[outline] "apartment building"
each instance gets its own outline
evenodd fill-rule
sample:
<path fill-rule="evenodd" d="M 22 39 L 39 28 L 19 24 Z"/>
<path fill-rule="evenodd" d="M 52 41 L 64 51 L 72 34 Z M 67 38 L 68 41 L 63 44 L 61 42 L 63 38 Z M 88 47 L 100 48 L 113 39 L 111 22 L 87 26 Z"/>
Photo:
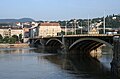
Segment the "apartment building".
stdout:
<path fill-rule="evenodd" d="M 0 33 L 2 36 L 3 37 L 7 36 L 11 36 L 11 32 L 10 29 L 6 29 L 2 28 L 1 30 L 0 28 Z"/>
<path fill-rule="evenodd" d="M 24 36 L 24 32 L 22 28 L 18 28 L 20 29 L 16 28 L 18 29 L 13 28 L 15 29 L 11 29 L 11 36 L 15 35 L 19 36 L 21 33 L 23 38 Z"/>
<path fill-rule="evenodd" d="M 5 27 L 1 27 L 0 29 L 0 33 L 3 37 L 7 36 L 11 37 L 10 36 L 16 35 L 19 36 L 19 34 L 22 34 L 23 37 L 24 33 L 23 35 L 23 29 L 21 28 L 11 28 Z"/>
<path fill-rule="evenodd" d="M 39 27 L 38 30 L 39 28 L 38 32 L 39 30 L 38 36 L 44 37 L 53 36 L 57 36 L 57 34 L 61 32 L 61 28 L 59 23 L 55 23 L 46 22 L 42 23 L 39 23 L 41 24 L 37 27 Z"/>

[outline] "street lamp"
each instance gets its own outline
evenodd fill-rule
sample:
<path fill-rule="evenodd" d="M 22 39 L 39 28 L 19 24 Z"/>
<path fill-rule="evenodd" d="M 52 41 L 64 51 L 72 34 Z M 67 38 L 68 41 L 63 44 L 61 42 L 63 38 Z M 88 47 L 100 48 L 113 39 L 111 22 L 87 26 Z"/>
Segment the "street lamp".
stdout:
<path fill-rule="evenodd" d="M 88 17 L 88 33 L 89 35 L 90 26 L 89 19 L 89 15 Z"/>
<path fill-rule="evenodd" d="M 82 33 L 82 29 L 83 29 L 82 25 L 82 21 L 81 24 L 81 35 Z"/>
<path fill-rule="evenodd" d="M 66 20 L 65 31 L 65 35 L 67 35 L 67 22 Z"/>
<path fill-rule="evenodd" d="M 80 28 L 80 32 L 82 35 L 82 28 L 83 30 L 82 23 L 81 21 L 81 26 L 78 25 L 79 30 Z M 78 23 L 78 22 L 77 21 L 77 23 Z"/>
<path fill-rule="evenodd" d="M 105 35 L 105 10 L 104 13 L 104 20 L 103 18 L 104 22 L 104 26 L 103 24 L 104 28 L 103 26 L 103 32 Z"/>
<path fill-rule="evenodd" d="M 72 24 L 72 30 L 71 28 L 72 32 L 71 30 L 72 34 L 72 36 L 74 31 L 73 30 L 73 22 L 70 22 L 71 26 Z"/>
<path fill-rule="evenodd" d="M 70 22 L 72 25 L 72 32 L 73 30 L 72 35 L 74 32 L 75 36 L 77 34 L 76 30 L 77 32 L 77 27 L 78 23 L 76 19 L 75 19 L 71 22 Z"/>
<path fill-rule="evenodd" d="M 77 21 L 78 20 L 74 19 L 74 24 L 75 36 L 76 34 L 76 27 Z"/>

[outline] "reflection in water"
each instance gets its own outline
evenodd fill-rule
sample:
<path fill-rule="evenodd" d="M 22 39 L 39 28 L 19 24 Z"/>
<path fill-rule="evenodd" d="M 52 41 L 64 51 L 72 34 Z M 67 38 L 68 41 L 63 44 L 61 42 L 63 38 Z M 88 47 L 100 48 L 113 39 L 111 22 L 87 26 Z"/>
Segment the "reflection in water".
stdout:
<path fill-rule="evenodd" d="M 49 56 L 44 56 L 44 58 L 48 60 L 52 63 L 56 64 L 58 66 L 62 69 L 66 70 L 66 72 L 70 74 L 74 74 L 75 78 L 78 77 L 82 79 L 87 79 L 85 78 L 92 79 L 110 79 L 110 72 L 101 64 L 100 63 L 100 62 L 94 60 L 90 60 L 86 58 L 84 58 L 81 56 L 77 57 L 75 56 L 71 58 L 67 57 L 68 58 L 64 57 L 60 57 L 56 55 L 53 55 Z"/>
<path fill-rule="evenodd" d="M 6 48 L 8 49 L 4 48 L 2 49 L 0 49 L 0 54 L 15 54 L 26 53 L 30 53 L 30 52 L 32 48 L 20 48 L 22 49 L 18 48 L 20 49 L 12 48 Z"/>
<path fill-rule="evenodd" d="M 52 54 L 41 49 L 37 50 L 39 49 L 24 48 L 26 49 L 11 48 L 13 49 L 0 49 L 0 64 L 1 62 L 0 69 L 0 79 L 113 79 L 111 78 L 110 77 L 110 71 L 108 71 L 106 63 L 108 64 L 108 62 L 110 63 L 109 59 L 110 60 L 111 59 L 110 55 L 106 54 L 99 59 L 101 61 L 97 61 L 93 59 L 90 59 L 86 57 L 79 55 L 80 56 L 71 55 L 73 56 L 60 55 Z M 104 62 L 105 63 L 105 67 L 104 64 Z"/>
<path fill-rule="evenodd" d="M 101 49 L 102 53 L 101 51 L 102 55 L 101 56 L 98 60 L 102 63 L 103 63 L 104 66 L 110 69 L 111 68 L 110 64 L 112 60 L 113 56 L 113 50 L 110 48 L 106 46 L 105 46 L 101 47 Z"/>

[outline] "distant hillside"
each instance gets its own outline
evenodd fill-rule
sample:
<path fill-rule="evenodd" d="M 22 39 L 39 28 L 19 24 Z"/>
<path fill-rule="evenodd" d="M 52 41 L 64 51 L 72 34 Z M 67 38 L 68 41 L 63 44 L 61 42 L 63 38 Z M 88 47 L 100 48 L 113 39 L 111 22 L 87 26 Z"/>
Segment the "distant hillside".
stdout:
<path fill-rule="evenodd" d="M 20 19 L 0 19 L 0 23 L 8 23 L 21 22 L 29 22 L 36 21 L 30 18 L 22 18 Z"/>
<path fill-rule="evenodd" d="M 29 22 L 36 21 L 30 18 L 22 18 L 17 20 L 20 22 Z"/>

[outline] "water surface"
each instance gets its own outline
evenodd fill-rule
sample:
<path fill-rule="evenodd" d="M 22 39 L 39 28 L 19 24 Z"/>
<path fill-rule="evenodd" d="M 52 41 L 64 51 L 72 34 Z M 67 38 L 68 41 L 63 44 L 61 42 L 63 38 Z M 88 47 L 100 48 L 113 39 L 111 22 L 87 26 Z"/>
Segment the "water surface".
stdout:
<path fill-rule="evenodd" d="M 74 57 L 70 58 L 66 56 L 53 54 L 45 51 L 41 49 L 25 48 L 12 48 L 8 49 L 0 49 L 0 79 L 110 79 L 110 75 L 108 70 L 109 68 L 109 64 L 111 60 L 111 59 L 110 55 L 105 55 L 100 59 L 102 63 L 98 62 L 93 62 L 95 61 L 84 58 L 80 57 L 81 56 L 76 57 L 72 56 Z M 106 67 L 103 66 L 105 65 Z"/>

